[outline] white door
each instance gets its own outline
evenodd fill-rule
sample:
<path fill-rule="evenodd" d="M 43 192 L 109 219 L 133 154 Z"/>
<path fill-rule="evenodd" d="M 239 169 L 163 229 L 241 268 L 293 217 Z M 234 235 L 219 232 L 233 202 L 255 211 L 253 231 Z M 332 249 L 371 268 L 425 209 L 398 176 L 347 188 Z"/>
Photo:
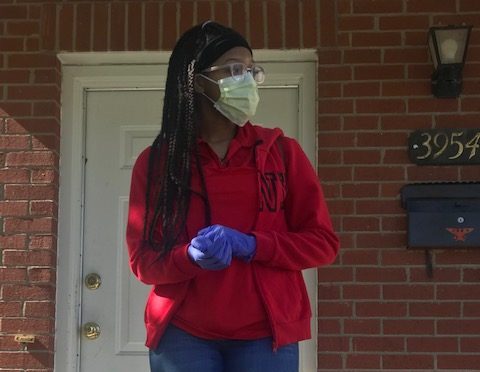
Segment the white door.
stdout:
<path fill-rule="evenodd" d="M 128 203 L 131 169 L 139 152 L 149 145 L 158 132 L 162 114 L 163 85 L 145 86 L 145 66 L 136 66 L 138 75 L 142 75 L 141 84 L 135 79 L 135 66 L 130 65 L 124 74 L 121 66 L 111 66 L 115 73 L 115 85 L 110 77 L 102 84 L 103 75 L 93 71 L 94 79 L 85 77 L 82 86 L 82 122 L 83 142 L 83 176 L 81 230 L 78 290 L 79 307 L 77 329 L 79 359 L 75 364 L 81 372 L 128 371 L 149 371 L 147 351 L 144 345 L 145 333 L 143 322 L 143 310 L 149 287 L 138 282 L 129 271 L 127 252 L 124 241 Z M 310 156 L 314 156 L 311 139 L 315 137 L 315 126 L 304 124 L 306 120 L 314 120 L 314 97 L 304 97 L 315 92 L 315 62 L 291 62 L 287 63 L 263 63 L 268 73 L 266 82 L 260 89 L 261 103 L 255 121 L 270 126 L 280 126 L 288 136 L 298 138 Z M 301 361 L 302 371 L 316 371 L 316 323 L 312 322 L 314 336 L 312 340 L 301 344 Z M 314 313 L 316 306 L 316 279 L 315 270 L 310 270 L 306 275 Z M 155 74 L 166 75 L 166 64 L 155 68 Z M 80 74 L 89 76 L 87 71 L 103 67 L 85 67 Z M 86 278 L 100 286 L 87 285 Z M 90 330 L 87 338 L 86 324 Z M 57 364 L 57 371 L 64 370 Z M 306 83 L 314 86 L 307 89 Z"/>

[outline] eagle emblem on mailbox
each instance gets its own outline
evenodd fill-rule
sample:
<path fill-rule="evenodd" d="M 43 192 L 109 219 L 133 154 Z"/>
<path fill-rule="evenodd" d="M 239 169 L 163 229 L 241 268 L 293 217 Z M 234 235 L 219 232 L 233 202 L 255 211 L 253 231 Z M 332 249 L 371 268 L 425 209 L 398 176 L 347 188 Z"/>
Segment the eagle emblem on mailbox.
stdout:
<path fill-rule="evenodd" d="M 450 232 L 453 236 L 454 240 L 458 241 L 465 242 L 466 238 L 466 235 L 470 233 L 475 229 L 473 228 L 446 228 L 446 230 Z"/>

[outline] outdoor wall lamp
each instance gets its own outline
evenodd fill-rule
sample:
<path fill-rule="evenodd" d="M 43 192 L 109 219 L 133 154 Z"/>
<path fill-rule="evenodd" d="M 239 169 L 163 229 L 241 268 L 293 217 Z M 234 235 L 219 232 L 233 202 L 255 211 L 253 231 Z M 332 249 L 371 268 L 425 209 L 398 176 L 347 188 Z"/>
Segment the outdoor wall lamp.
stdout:
<path fill-rule="evenodd" d="M 432 75 L 432 92 L 435 97 L 440 98 L 455 98 L 460 95 L 462 88 L 462 72 L 466 57 L 469 39 L 472 26 L 453 26 L 432 27 L 429 29 L 428 40 L 428 45 L 430 53 L 435 69 Z"/>

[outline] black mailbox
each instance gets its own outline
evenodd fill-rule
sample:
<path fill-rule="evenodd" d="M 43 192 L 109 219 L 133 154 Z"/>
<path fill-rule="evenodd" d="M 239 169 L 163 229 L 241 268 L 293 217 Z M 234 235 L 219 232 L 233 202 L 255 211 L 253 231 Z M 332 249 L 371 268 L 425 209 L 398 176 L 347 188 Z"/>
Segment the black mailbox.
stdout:
<path fill-rule="evenodd" d="M 480 182 L 471 183 L 435 183 L 413 184 L 404 186 L 401 191 L 402 206 L 408 211 L 408 248 L 447 248 L 480 247 Z"/>

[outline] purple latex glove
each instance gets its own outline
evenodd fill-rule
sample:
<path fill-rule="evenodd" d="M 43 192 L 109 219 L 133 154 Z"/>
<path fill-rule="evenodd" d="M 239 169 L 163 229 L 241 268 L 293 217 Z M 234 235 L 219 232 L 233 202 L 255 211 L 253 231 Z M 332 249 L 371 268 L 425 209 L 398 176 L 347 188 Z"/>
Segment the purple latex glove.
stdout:
<path fill-rule="evenodd" d="M 198 236 L 202 236 L 208 238 L 214 242 L 223 242 L 231 247 L 231 249 L 233 256 L 248 262 L 252 259 L 256 251 L 256 240 L 254 236 L 242 233 L 237 230 L 221 225 L 212 225 L 199 231 Z"/>
<path fill-rule="evenodd" d="M 199 266 L 204 269 L 213 270 L 221 270 L 226 268 L 231 264 L 232 254 L 231 247 L 223 242 L 214 242 L 209 238 L 202 236 L 198 236 L 193 238 L 187 250 L 187 253 L 190 259 Z"/>

